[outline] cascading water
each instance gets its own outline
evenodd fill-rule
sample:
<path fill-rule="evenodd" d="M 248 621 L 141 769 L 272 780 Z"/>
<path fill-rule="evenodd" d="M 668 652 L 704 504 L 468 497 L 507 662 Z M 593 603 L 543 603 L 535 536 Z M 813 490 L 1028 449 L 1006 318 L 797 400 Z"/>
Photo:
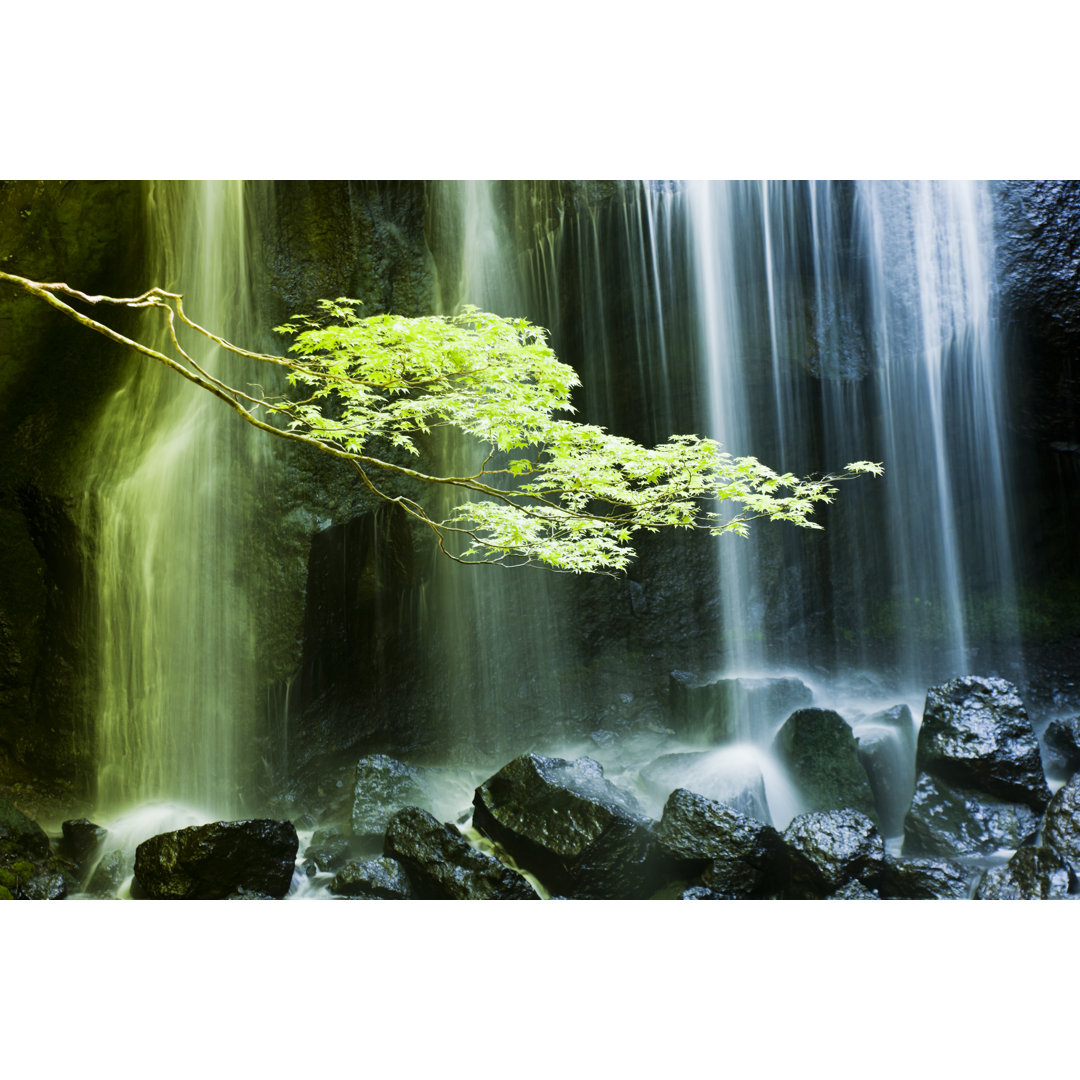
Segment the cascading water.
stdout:
<path fill-rule="evenodd" d="M 245 538 L 268 453 L 266 437 L 243 425 L 214 398 L 167 371 L 144 362 L 116 394 L 100 421 L 96 452 L 87 473 L 94 481 L 86 504 L 97 523 L 99 539 L 93 567 L 99 589 L 95 609 L 98 668 L 91 678 L 97 689 L 98 807 L 107 817 L 147 802 L 194 805 L 206 820 L 237 814 L 254 725 L 256 643 L 248 593 Z M 153 238 L 150 280 L 185 296 L 185 311 L 196 321 L 238 342 L 253 343 L 264 332 L 253 300 L 253 267 L 248 265 L 249 193 L 240 182 L 150 183 L 145 194 Z M 197 355 L 213 366 L 216 352 L 196 343 Z M 165 348 L 164 326 L 153 328 Z"/>

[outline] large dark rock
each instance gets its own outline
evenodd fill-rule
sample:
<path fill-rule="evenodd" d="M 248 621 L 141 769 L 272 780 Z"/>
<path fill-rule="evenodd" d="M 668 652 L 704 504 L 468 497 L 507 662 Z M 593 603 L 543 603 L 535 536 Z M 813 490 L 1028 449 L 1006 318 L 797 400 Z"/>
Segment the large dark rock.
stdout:
<path fill-rule="evenodd" d="M 873 792 L 866 772 L 859 759 L 857 743 L 851 728 L 838 713 L 827 709 L 810 708 L 797 710 L 787 719 L 775 738 L 774 748 L 800 792 L 805 806 L 812 810 L 853 809 L 865 814 L 877 823 L 877 812 Z"/>
<path fill-rule="evenodd" d="M 108 830 L 91 822 L 85 818 L 71 820 L 62 822 L 62 840 L 60 846 L 61 853 L 72 860 L 81 869 L 86 869 L 98 856 L 108 834 Z"/>
<path fill-rule="evenodd" d="M 870 888 L 875 887 L 885 865 L 884 841 L 870 817 L 853 809 L 808 812 L 797 816 L 783 833 L 783 839 L 791 854 L 791 883 L 788 896 L 798 899 L 825 898 L 850 882 L 857 881 Z"/>
<path fill-rule="evenodd" d="M 902 834 L 904 817 L 910 802 L 914 786 L 916 737 L 914 722 L 910 709 L 905 705 L 899 705 L 868 717 L 858 728 L 857 750 L 859 759 L 868 777 L 880 817 L 882 830 L 887 837 Z"/>
<path fill-rule="evenodd" d="M 10 855 L 23 855 L 33 858 L 44 858 L 50 853 L 50 841 L 41 826 L 9 802 L 0 797 L 0 845 L 5 845 Z"/>
<path fill-rule="evenodd" d="M 579 899 L 631 899 L 649 896 L 658 884 L 658 868 L 653 857 L 654 842 L 651 825 L 633 797 L 605 779 L 600 765 L 589 757 L 568 761 L 529 753 L 511 761 L 475 790 L 473 826 L 504 847 L 517 863 L 534 873 L 552 893 Z"/>
<path fill-rule="evenodd" d="M 129 854 L 117 848 L 106 852 L 90 870 L 89 878 L 86 884 L 86 891 L 97 896 L 115 896 L 127 878 L 132 875 L 134 868 L 134 858 Z"/>
<path fill-rule="evenodd" d="M 339 833 L 328 830 L 317 830 L 313 835 L 311 841 L 304 851 L 304 869 L 309 877 L 319 873 L 326 873 L 337 870 L 345 865 L 349 858 L 351 851 L 350 838 Z"/>
<path fill-rule="evenodd" d="M 974 893 L 974 899 L 989 900 L 1066 899 L 1070 890 L 1070 874 L 1063 862 L 1051 848 L 1026 846 L 1018 849 L 1006 865 L 987 869 L 982 875 Z"/>
<path fill-rule="evenodd" d="M 672 726 L 678 733 L 713 743 L 761 738 L 771 730 L 774 723 L 793 710 L 811 704 L 813 693 L 801 680 L 789 677 L 729 678 L 703 682 L 691 672 L 672 671 L 669 680 L 670 719 Z"/>
<path fill-rule="evenodd" d="M 1034 840 L 1039 826 L 1039 814 L 1023 803 L 1009 803 L 986 794 L 948 785 L 924 773 L 919 776 L 911 806 L 905 819 L 903 850 L 906 855 L 944 856 L 991 854 L 1000 849 L 1015 849 Z"/>
<path fill-rule="evenodd" d="M 336 896 L 364 899 L 405 900 L 413 898 L 413 891 L 403 865 L 396 860 L 385 856 L 363 862 L 348 862 L 341 868 L 327 887 L 329 892 Z"/>
<path fill-rule="evenodd" d="M 685 789 L 677 789 L 668 799 L 656 832 L 657 848 L 673 862 L 675 873 L 688 879 L 700 875 L 702 883 L 711 890 L 729 897 L 752 898 L 773 894 L 785 885 L 788 871 L 788 851 L 780 835 L 774 828 L 721 803 Z"/>
<path fill-rule="evenodd" d="M 1074 875 L 1080 877 L 1080 773 L 1076 773 L 1069 782 L 1056 792 L 1047 810 L 1043 824 L 1043 843 L 1053 848 L 1069 867 Z"/>
<path fill-rule="evenodd" d="M 476 849 L 452 826 L 441 823 L 430 813 L 418 807 L 405 807 L 392 816 L 385 835 L 384 855 L 403 865 L 419 899 L 456 900 L 514 900 L 539 899 L 536 891 L 523 876 L 500 862 L 494 857 Z"/>
<path fill-rule="evenodd" d="M 148 899 L 223 899 L 236 892 L 260 892 L 276 897 L 284 896 L 290 887 L 299 841 L 292 822 L 261 819 L 213 823 L 160 834 L 140 844 L 136 850 L 133 895 Z"/>
<path fill-rule="evenodd" d="M 966 899 L 970 894 L 972 881 L 976 874 L 971 869 L 960 864 L 943 859 L 917 858 L 888 859 L 879 882 L 879 894 L 886 899 L 924 900 L 943 899 Z"/>
<path fill-rule="evenodd" d="M 1037 740 L 1023 704 L 1013 684 L 998 678 L 963 676 L 928 690 L 917 750 L 917 768 L 949 784 L 984 793 L 1042 810 L 1050 800 Z"/>
<path fill-rule="evenodd" d="M 1059 776 L 1069 777 L 1080 768 L 1080 716 L 1055 719 L 1049 723 L 1044 733 L 1044 745 L 1045 751 L 1044 762 L 1046 769 Z"/>
<path fill-rule="evenodd" d="M 664 754 L 640 770 L 639 778 L 646 791 L 657 799 L 664 800 L 677 788 L 684 788 L 729 806 L 743 814 L 771 824 L 763 776 L 758 766 L 747 760 L 731 760 L 729 749 L 715 751 L 688 752 Z"/>
<path fill-rule="evenodd" d="M 384 754 L 375 754 L 361 758 L 356 765 L 354 794 L 351 821 L 354 836 L 363 839 L 382 838 L 392 815 L 406 806 L 417 806 L 431 810 L 431 793 L 421 771 Z"/>

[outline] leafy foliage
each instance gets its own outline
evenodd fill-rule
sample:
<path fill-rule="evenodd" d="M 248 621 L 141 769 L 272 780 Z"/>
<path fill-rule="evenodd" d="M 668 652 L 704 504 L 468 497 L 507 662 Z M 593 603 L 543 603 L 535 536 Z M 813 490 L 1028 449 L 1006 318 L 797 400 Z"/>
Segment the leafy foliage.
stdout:
<path fill-rule="evenodd" d="M 190 321 L 183 310 L 182 297 L 156 288 L 134 298 L 91 297 L 60 283 L 43 284 L 0 271 L 0 276 L 39 297 L 82 324 L 164 364 L 227 403 L 248 422 L 276 436 L 299 441 L 348 461 L 375 495 L 396 504 L 432 530 L 442 551 L 459 561 L 510 564 L 532 563 L 564 571 L 618 572 L 630 564 L 636 533 L 674 527 L 745 535 L 750 521 L 763 518 L 819 529 L 811 517 L 817 504 L 833 500 L 836 480 L 883 471 L 877 462 L 854 462 L 836 476 L 804 478 L 774 472 L 752 457 L 732 457 L 711 439 L 679 434 L 652 448 L 572 419 L 571 391 L 580 384 L 573 369 L 557 360 L 541 327 L 469 308 L 454 316 L 360 316 L 356 299 L 322 300 L 313 316 L 297 316 L 276 330 L 292 338 L 288 357 L 248 352 Z M 208 371 L 183 348 L 175 331 L 179 321 L 226 351 L 284 369 L 291 392 L 277 397 L 249 395 Z M 175 357 L 128 338 L 69 306 L 61 295 L 89 303 L 165 310 Z M 468 475 L 448 476 L 427 472 L 392 459 L 421 459 L 429 449 L 426 438 L 439 429 L 451 429 L 479 443 L 478 465 Z M 437 519 L 411 497 L 386 491 L 376 482 L 381 475 L 404 477 L 464 494 L 445 518 Z"/>

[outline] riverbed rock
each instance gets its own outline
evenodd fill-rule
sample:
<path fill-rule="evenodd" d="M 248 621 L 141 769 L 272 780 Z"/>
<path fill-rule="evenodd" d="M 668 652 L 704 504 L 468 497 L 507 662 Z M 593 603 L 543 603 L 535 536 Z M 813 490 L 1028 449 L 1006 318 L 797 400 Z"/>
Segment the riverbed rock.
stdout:
<path fill-rule="evenodd" d="M 974 893 L 974 899 L 997 900 L 1065 899 L 1069 896 L 1071 880 L 1070 873 L 1062 860 L 1051 848 L 1025 846 L 1018 849 L 1006 865 L 987 869 L 982 875 Z"/>
<path fill-rule="evenodd" d="M 10 855 L 24 855 L 32 859 L 43 858 L 50 853 L 50 841 L 41 826 L 5 799 L 0 798 L 0 853 L 5 852 Z"/>
<path fill-rule="evenodd" d="M 405 900 L 413 898 L 413 891 L 403 865 L 395 859 L 384 856 L 362 862 L 348 862 L 341 868 L 327 887 L 329 892 L 336 896 L 361 899 Z"/>
<path fill-rule="evenodd" d="M 62 826 L 62 838 L 59 848 L 61 854 L 69 858 L 82 870 L 86 870 L 97 858 L 108 834 L 108 830 L 91 822 L 85 818 L 63 821 Z"/>
<path fill-rule="evenodd" d="M 310 877 L 317 873 L 325 873 L 337 870 L 345 865 L 350 856 L 351 838 L 334 830 L 322 829 L 314 832 L 310 842 L 304 851 L 304 871 Z"/>
<path fill-rule="evenodd" d="M 538 895 L 527 879 L 495 858 L 473 847 L 455 827 L 440 822 L 429 812 L 417 807 L 405 807 L 392 816 L 385 835 L 384 855 L 396 860 L 404 867 L 419 899 L 454 900 L 518 900 L 539 899 Z"/>
<path fill-rule="evenodd" d="M 673 861 L 674 875 L 689 879 L 699 876 L 702 884 L 709 889 L 730 898 L 755 898 L 773 894 L 787 884 L 789 852 L 779 833 L 771 826 L 721 803 L 685 789 L 678 789 L 669 796 L 655 833 L 658 850 Z"/>
<path fill-rule="evenodd" d="M 805 807 L 812 810 L 832 810 L 851 809 L 863 813 L 876 824 L 878 820 L 874 795 L 866 771 L 859 759 L 857 743 L 851 728 L 837 712 L 828 709 L 808 708 L 797 710 L 789 716 L 775 738 L 774 749 L 801 793 Z"/>
<path fill-rule="evenodd" d="M 885 866 L 884 840 L 871 819 L 866 815 L 850 809 L 813 811 L 798 815 L 783 833 L 783 839 L 789 850 L 791 858 L 791 881 L 788 896 L 795 899 L 826 898 L 850 882 L 857 880 L 869 888 L 874 888 Z"/>
<path fill-rule="evenodd" d="M 1071 777 L 1080 767 L 1080 716 L 1053 719 L 1045 730 L 1043 743 L 1045 752 L 1044 763 L 1047 770 L 1060 777 Z"/>
<path fill-rule="evenodd" d="M 905 855 L 939 856 L 944 857 L 991 854 L 1000 849 L 1015 849 L 1034 840 L 1039 827 L 1040 815 L 1027 804 L 1007 802 L 988 794 L 951 786 L 924 773 L 918 778 L 911 805 L 905 818 L 903 849 Z"/>
<path fill-rule="evenodd" d="M 114 896 L 128 877 L 134 872 L 134 857 L 120 849 L 113 849 L 104 853 L 96 865 L 91 868 L 85 891 L 97 896 Z"/>
<path fill-rule="evenodd" d="M 1043 843 L 1053 848 L 1070 869 L 1074 876 L 1080 877 L 1080 771 L 1056 793 L 1047 809 L 1043 824 Z"/>
<path fill-rule="evenodd" d="M 1003 679 L 965 675 L 928 690 L 917 750 L 917 769 L 922 773 L 927 773 L 949 785 L 992 795 L 1009 802 L 1022 803 L 1040 812 L 1050 800 L 1037 739 L 1015 686 Z"/>
<path fill-rule="evenodd" d="M 417 806 L 431 810 L 431 791 L 421 770 L 383 754 L 373 754 L 361 758 L 356 764 L 354 794 L 351 818 L 352 832 L 358 839 L 380 843 L 392 816 L 399 810 L 407 806 Z"/>
<path fill-rule="evenodd" d="M 283 897 L 290 887 L 299 841 L 292 822 L 260 819 L 211 823 L 160 834 L 140 844 L 136 850 L 132 895 L 148 899 L 223 899 L 239 891 L 264 893 L 276 897 Z"/>
<path fill-rule="evenodd" d="M 800 679 L 790 677 L 742 677 L 705 680 L 688 671 L 672 671 L 669 677 L 669 698 L 671 725 L 678 733 L 713 743 L 761 738 L 771 730 L 772 724 L 793 710 L 811 704 L 813 693 Z"/>
<path fill-rule="evenodd" d="M 473 826 L 502 846 L 518 864 L 534 873 L 551 893 L 578 899 L 622 899 L 647 898 L 661 883 L 652 829 L 634 797 L 605 779 L 600 764 L 586 756 L 572 761 L 530 753 L 512 760 L 475 790 Z"/>
<path fill-rule="evenodd" d="M 971 885 L 978 872 L 962 864 L 948 860 L 916 857 L 910 858 L 888 859 L 879 881 L 879 894 L 886 899 L 919 900 L 952 899 L 967 899 L 971 891 Z"/>
<path fill-rule="evenodd" d="M 666 801 L 667 797 L 678 788 L 684 788 L 729 806 L 742 813 L 766 823 L 771 823 L 763 777 L 760 768 L 748 761 L 731 762 L 729 750 L 665 754 L 651 762 L 640 771 L 639 778 L 645 790 L 655 798 Z"/>
<path fill-rule="evenodd" d="M 902 704 L 868 717 L 858 728 L 857 751 L 859 759 L 868 777 L 880 818 L 882 831 L 887 837 L 902 834 L 904 818 L 914 790 L 916 735 L 914 722 L 910 709 Z"/>

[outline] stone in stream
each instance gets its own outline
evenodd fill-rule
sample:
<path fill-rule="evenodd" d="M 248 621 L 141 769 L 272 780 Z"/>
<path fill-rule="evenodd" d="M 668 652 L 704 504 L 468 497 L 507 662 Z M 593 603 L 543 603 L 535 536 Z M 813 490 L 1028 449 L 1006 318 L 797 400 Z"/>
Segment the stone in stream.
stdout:
<path fill-rule="evenodd" d="M 393 814 L 385 834 L 384 855 L 402 864 L 419 899 L 454 900 L 520 900 L 539 899 L 538 894 L 525 877 L 501 863 L 498 859 L 475 848 L 452 826 L 441 823 L 429 812 L 417 807 L 406 807 Z"/>
<path fill-rule="evenodd" d="M 957 899 L 968 899 L 977 872 L 961 864 L 946 859 L 916 858 L 888 859 L 879 880 L 878 890 L 882 898 L 912 900 Z"/>
<path fill-rule="evenodd" d="M 923 772 L 918 778 L 911 805 L 905 818 L 903 849 L 904 854 L 947 858 L 966 855 L 989 855 L 1000 849 L 1014 850 L 1022 845 L 1033 842 L 1039 827 L 1040 815 L 1027 804 L 1005 801 L 985 793 L 951 786 Z"/>
<path fill-rule="evenodd" d="M 789 872 L 788 850 L 779 834 L 773 827 L 721 803 L 684 789 L 678 789 L 669 796 L 656 832 L 657 849 L 672 861 L 672 873 L 685 879 L 699 877 L 702 886 L 727 898 L 758 898 L 774 894 L 786 884 Z"/>
<path fill-rule="evenodd" d="M 0 798 L 0 853 L 5 852 L 10 855 L 22 855 L 32 859 L 45 858 L 50 853 L 50 843 L 46 834 L 40 825 L 5 799 Z"/>
<path fill-rule="evenodd" d="M 281 898 L 290 888 L 299 841 L 292 822 L 259 819 L 213 823 L 190 827 L 157 835 L 139 845 L 136 850 L 132 896 L 141 899 L 224 899 L 237 892 L 255 892 Z"/>
<path fill-rule="evenodd" d="M 1080 768 L 1080 716 L 1060 718 L 1051 721 L 1044 732 L 1045 766 L 1057 776 L 1068 778 Z"/>
<path fill-rule="evenodd" d="M 327 888 L 332 895 L 356 899 L 406 900 L 415 897 L 404 867 L 398 860 L 385 856 L 362 862 L 347 862 L 338 872 Z"/>
<path fill-rule="evenodd" d="M 851 809 L 815 811 L 798 815 L 783 833 L 783 839 L 789 850 L 791 858 L 791 883 L 787 896 L 794 899 L 815 899 L 828 897 L 850 882 L 858 881 L 869 889 L 875 888 L 885 867 L 884 840 L 868 816 Z"/>
<path fill-rule="evenodd" d="M 664 800 L 676 789 L 684 788 L 729 806 L 743 814 L 771 824 L 763 776 L 759 767 L 749 761 L 731 760 L 730 748 L 715 750 L 665 754 L 651 762 L 640 771 L 639 778 L 646 791 L 657 799 Z"/>
<path fill-rule="evenodd" d="M 917 746 L 917 771 L 931 775 L 949 786 L 986 794 L 1011 803 L 1021 803 L 1041 812 L 1050 800 L 1036 736 L 1015 686 L 1003 679 L 965 675 L 928 690 Z"/>
<path fill-rule="evenodd" d="M 982 875 L 974 893 L 974 899 L 994 900 L 1069 899 L 1071 881 L 1069 872 L 1062 860 L 1051 848 L 1025 846 L 1018 849 L 1006 865 L 987 869 Z"/>
<path fill-rule="evenodd" d="M 423 771 L 383 754 L 373 754 L 361 758 L 356 765 L 351 821 L 353 835 L 359 839 L 380 843 L 392 816 L 399 810 L 407 806 L 417 806 L 431 810 L 432 795 Z"/>
<path fill-rule="evenodd" d="M 1078 772 L 1060 789 L 1056 792 L 1047 809 L 1043 824 L 1043 843 L 1053 848 L 1069 868 L 1074 877 L 1080 878 L 1080 772 Z"/>
<path fill-rule="evenodd" d="M 73 820 L 67 820 L 62 823 L 62 839 L 59 846 L 59 852 L 74 862 L 81 872 L 88 870 L 99 855 L 108 832 L 105 828 L 97 825 L 84 818 Z"/>
<path fill-rule="evenodd" d="M 636 899 L 649 897 L 663 882 L 650 822 L 643 814 L 635 798 L 604 778 L 601 765 L 587 756 L 571 761 L 531 753 L 512 760 L 475 790 L 473 826 L 502 846 L 518 864 L 534 873 L 552 894 L 578 899 Z"/>
<path fill-rule="evenodd" d="M 866 815 L 876 824 L 878 820 L 874 795 L 867 773 L 859 759 L 858 746 L 851 728 L 837 712 L 828 709 L 808 708 L 798 710 L 790 715 L 777 734 L 773 744 L 775 752 L 799 790 L 805 806 L 812 810 L 856 810 Z"/>
<path fill-rule="evenodd" d="M 671 671 L 669 679 L 670 724 L 677 733 L 712 743 L 760 739 L 773 723 L 793 710 L 811 704 L 813 693 L 800 679 L 790 677 L 740 677 L 701 681 L 693 672 Z"/>
<path fill-rule="evenodd" d="M 887 837 L 902 834 L 904 818 L 912 796 L 915 779 L 916 732 L 911 711 L 906 705 L 899 705 L 869 717 L 858 726 L 857 755 L 866 773 L 873 793 L 883 832 Z"/>

